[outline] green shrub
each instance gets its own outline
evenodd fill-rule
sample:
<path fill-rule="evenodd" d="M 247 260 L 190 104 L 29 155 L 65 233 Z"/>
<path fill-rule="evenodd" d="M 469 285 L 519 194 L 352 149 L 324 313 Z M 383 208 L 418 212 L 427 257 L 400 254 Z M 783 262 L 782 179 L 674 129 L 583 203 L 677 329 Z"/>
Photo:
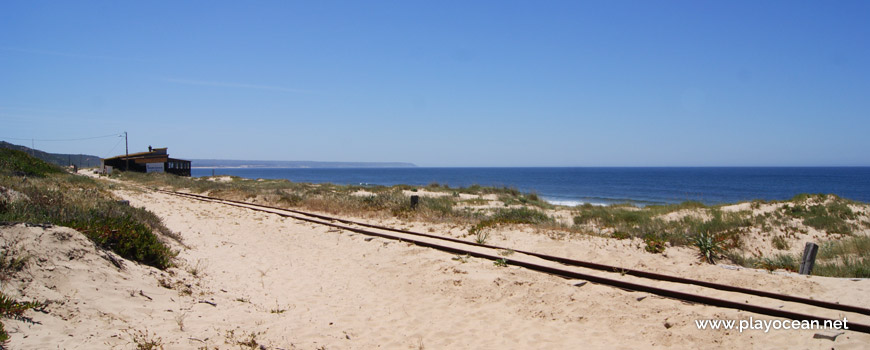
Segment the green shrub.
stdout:
<path fill-rule="evenodd" d="M 810 200 L 823 200 L 826 196 L 825 194 L 821 193 L 812 194 L 808 193 L 802 193 L 796 195 L 792 197 L 790 201 L 797 203 L 805 203 Z"/>
<path fill-rule="evenodd" d="M 791 205 L 787 205 L 782 208 L 783 214 L 793 217 L 802 219 L 804 224 L 830 234 L 841 234 L 848 235 L 853 233 L 854 226 L 845 220 L 854 220 L 858 217 L 849 207 L 847 201 L 833 195 L 829 196 L 819 195 L 814 196 L 806 195 L 798 195 L 802 197 L 799 200 L 796 195 L 795 204 Z M 827 197 L 831 199 L 825 204 L 808 205 L 807 203 L 810 199 L 815 198 L 822 202 Z"/>
<path fill-rule="evenodd" d="M 501 209 L 497 210 L 492 216 L 492 220 L 498 223 L 523 224 L 536 224 L 550 222 L 554 220 L 543 212 L 533 209 L 522 207 L 524 208 Z"/>
<path fill-rule="evenodd" d="M 741 237 L 744 232 L 754 225 L 748 213 L 740 212 L 723 212 L 718 209 L 711 209 L 710 212 L 712 218 L 708 220 L 701 220 L 696 218 L 688 217 L 684 218 L 681 223 L 687 231 L 696 233 L 703 232 L 715 237 L 717 246 L 724 249 L 740 248 L 742 240 Z M 692 236 L 692 241 L 697 247 L 697 234 Z"/>
<path fill-rule="evenodd" d="M 757 263 L 757 267 L 765 269 L 771 271 L 778 269 L 782 269 L 794 272 L 798 271 L 799 267 L 799 259 L 792 255 L 788 254 L 778 254 L 771 258 L 764 258 L 760 259 Z"/>
<path fill-rule="evenodd" d="M 784 237 L 779 235 L 772 238 L 772 243 L 774 248 L 780 250 L 785 250 L 789 249 L 789 244 L 788 240 Z"/>
<path fill-rule="evenodd" d="M 598 206 L 586 205 L 580 206 L 577 214 L 574 218 L 574 223 L 578 226 L 594 224 L 604 227 L 614 228 L 618 238 L 641 237 L 645 239 L 648 235 L 653 235 L 673 245 L 684 245 L 694 243 L 696 238 L 694 232 L 708 232 L 716 234 L 723 246 L 732 247 L 739 247 L 741 242 L 740 237 L 745 228 L 751 227 L 753 223 L 744 212 L 732 213 L 724 213 L 720 210 L 715 208 L 707 209 L 713 218 L 706 220 L 691 216 L 686 216 L 679 220 L 666 221 L 659 216 L 680 210 L 706 209 L 703 204 L 696 202 L 684 202 L 679 204 L 670 205 L 652 206 L 641 208 L 630 206 Z"/>
<path fill-rule="evenodd" d="M 752 256 L 747 256 L 745 252 L 741 250 L 737 249 L 731 249 L 723 252 L 722 255 L 729 260 L 735 264 L 746 267 L 757 267 L 759 260 Z"/>
<path fill-rule="evenodd" d="M 296 193 L 289 193 L 281 189 L 274 189 L 271 194 L 278 199 L 274 200 L 276 205 L 290 206 L 288 207 L 298 206 L 305 198 Z"/>
<path fill-rule="evenodd" d="M 665 241 L 661 236 L 649 234 L 644 238 L 645 246 L 645 251 L 656 254 L 663 253 L 666 248 Z"/>
<path fill-rule="evenodd" d="M 444 196 L 445 197 L 426 197 L 420 198 L 419 205 L 420 210 L 425 211 L 433 217 L 445 218 L 453 216 L 453 208 L 454 202 L 452 198 Z"/>
<path fill-rule="evenodd" d="M 9 336 L 5 329 L 2 319 L 8 318 L 30 323 L 34 323 L 29 317 L 24 316 L 24 312 L 31 309 L 38 309 L 43 307 L 46 305 L 41 302 L 20 302 L 0 292 L 0 349 L 5 349 L 9 338 Z"/>
<path fill-rule="evenodd" d="M 101 247 L 115 251 L 122 257 L 162 269 L 169 267 L 174 253 L 154 234 L 155 230 L 178 240 L 178 237 L 166 228 L 157 216 L 141 208 L 135 208 L 118 202 L 97 182 L 83 177 L 62 172 L 58 173 L 44 172 L 42 177 L 36 176 L 25 183 L 14 176 L 0 176 L 0 185 L 13 189 L 24 194 L 27 198 L 8 203 L 4 211 L 0 213 L 0 221 L 47 223 L 74 228 L 80 231 Z M 13 162 L 4 158 L 2 171 L 6 171 L 15 164 L 27 164 L 32 169 L 49 169 L 50 165 L 23 153 L 19 152 Z"/>
<path fill-rule="evenodd" d="M 856 235 L 833 241 L 829 241 L 822 244 L 818 251 L 817 260 L 813 270 L 814 275 L 838 277 L 865 278 L 870 278 L 870 236 Z"/>
<path fill-rule="evenodd" d="M 42 307 L 42 303 L 32 302 L 19 302 L 7 296 L 0 291 L 0 349 L 5 349 L 9 337 L 1 320 L 5 318 L 10 318 L 18 320 L 29 321 L 23 314 L 27 309 Z M 1 247 L 0 256 L 0 283 L 4 282 L 10 279 L 24 268 L 29 260 L 29 256 L 22 254 L 16 245 L 8 243 Z"/>
<path fill-rule="evenodd" d="M 479 198 L 473 198 L 469 199 L 461 200 L 458 202 L 465 204 L 474 206 L 478 206 L 487 205 L 490 201 L 485 199 Z"/>
<path fill-rule="evenodd" d="M 61 223 L 61 225 L 72 227 L 83 233 L 98 245 L 104 248 L 114 251 L 124 258 L 162 269 L 171 266 L 172 251 L 157 238 L 147 226 L 134 220 L 132 216 L 112 217 L 106 216 L 101 212 L 92 209 L 88 216 L 71 221 Z"/>
<path fill-rule="evenodd" d="M 0 282 L 4 282 L 10 279 L 15 274 L 23 269 L 26 265 L 30 257 L 21 253 L 18 247 L 12 244 L 6 244 L 0 248 L 0 273 Z"/>
<path fill-rule="evenodd" d="M 682 210 L 704 209 L 708 207 L 701 202 L 695 201 L 685 201 L 677 204 L 657 205 L 650 205 L 643 208 L 644 210 L 652 212 L 655 215 L 659 215 L 673 212 Z"/>
<path fill-rule="evenodd" d="M 753 223 L 748 217 L 749 213 L 735 212 L 723 212 L 717 209 L 711 209 L 710 213 L 712 217 L 710 220 L 702 221 L 692 221 L 690 229 L 696 232 L 708 232 L 716 234 L 722 234 L 730 232 L 738 231 L 745 228 L 751 227 Z"/>
<path fill-rule="evenodd" d="M 706 231 L 698 233 L 695 238 L 694 241 L 695 246 L 699 249 L 699 253 L 708 263 L 713 264 L 717 254 L 721 254 L 723 251 L 720 238 L 716 234 Z"/>
<path fill-rule="evenodd" d="M 812 272 L 813 275 L 837 277 L 864 278 L 870 278 L 870 256 L 862 256 L 858 257 L 850 256 L 843 256 L 837 261 L 825 261 L 816 263 Z"/>
<path fill-rule="evenodd" d="M 33 157 L 22 151 L 5 148 L 0 148 L 0 174 L 8 175 L 21 176 L 43 177 L 50 174 L 61 173 L 64 171 L 56 166 Z"/>
<path fill-rule="evenodd" d="M 552 223 L 554 220 L 541 211 L 536 210 L 523 207 L 524 208 L 498 209 L 494 214 L 478 223 L 469 230 L 469 234 L 474 235 L 476 243 L 484 244 L 489 236 L 488 228 L 502 224 L 537 224 Z"/>
<path fill-rule="evenodd" d="M 490 231 L 486 229 L 490 226 L 488 225 L 478 224 L 469 229 L 469 234 L 474 236 L 476 244 L 485 244 L 488 239 Z"/>
<path fill-rule="evenodd" d="M 837 240 L 828 241 L 823 243 L 819 249 L 817 259 L 827 260 L 836 259 L 843 256 L 870 256 L 870 236 L 856 235 Z"/>
<path fill-rule="evenodd" d="M 624 226 L 631 227 L 643 224 L 649 222 L 652 218 L 651 212 L 641 210 L 633 210 L 600 206 L 581 206 L 581 211 L 573 218 L 576 225 L 590 224 L 594 223 L 606 227 Z"/>
<path fill-rule="evenodd" d="M 622 240 L 623 239 L 627 239 L 631 238 L 631 235 L 625 232 L 621 231 L 615 231 L 610 235 L 614 238 Z"/>

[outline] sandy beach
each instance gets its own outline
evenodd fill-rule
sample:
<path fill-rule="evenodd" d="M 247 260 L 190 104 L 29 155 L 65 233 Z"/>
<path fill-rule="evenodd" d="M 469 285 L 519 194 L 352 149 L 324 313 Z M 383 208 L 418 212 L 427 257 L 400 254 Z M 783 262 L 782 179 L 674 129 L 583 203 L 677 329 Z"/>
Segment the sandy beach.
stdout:
<path fill-rule="evenodd" d="M 870 66 L 870 1 L 502 1 L 54 1 L 0 0 L 0 349 L 272 350 L 399 349 L 870 349 Z"/>
<path fill-rule="evenodd" d="M 13 348 L 32 349 L 132 348 L 149 342 L 170 349 L 264 348 L 269 349 L 456 349 L 683 348 L 758 348 L 861 349 L 870 343 L 870 335 L 848 331 L 832 340 L 814 338 L 818 330 L 698 330 L 695 319 L 773 319 L 752 313 L 688 303 L 639 292 L 560 278 L 512 266 L 500 267 L 485 259 L 462 257 L 397 241 L 372 237 L 246 209 L 182 198 L 150 190 L 116 190 L 116 195 L 158 215 L 170 229 L 181 236 L 183 244 L 171 242 L 178 251 L 177 267 L 162 271 L 125 260 L 121 269 L 105 257 L 114 254 L 98 249 L 79 232 L 61 227 L 29 227 L 22 224 L 1 227 L 5 243 L 13 242 L 38 258 L 20 278 L 3 284 L 4 294 L 51 301 L 45 313 L 30 311 L 35 324 L 16 321 L 7 322 Z M 800 275 L 701 263 L 694 249 L 675 247 L 662 254 L 645 253 L 639 241 L 586 236 L 560 236 L 518 226 L 498 230 L 493 235 L 493 244 L 609 264 L 867 307 L 870 281 Z M 841 319 L 847 315 L 852 322 L 870 323 L 870 317 L 744 295 L 575 268 L 579 271 L 667 288 Z M 373 223 L 461 238 L 466 228 L 440 224 L 404 222 L 393 219 L 369 219 Z M 533 259 L 517 255 L 510 259 Z"/>

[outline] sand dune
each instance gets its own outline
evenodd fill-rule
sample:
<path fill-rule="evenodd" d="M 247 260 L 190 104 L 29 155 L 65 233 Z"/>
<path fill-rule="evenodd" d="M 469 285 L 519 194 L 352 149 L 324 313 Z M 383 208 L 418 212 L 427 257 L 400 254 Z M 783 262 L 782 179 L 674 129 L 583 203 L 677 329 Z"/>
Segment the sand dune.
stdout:
<path fill-rule="evenodd" d="M 14 296 L 26 294 L 28 299 L 50 299 L 48 313 L 30 312 L 37 324 L 7 321 L 14 348 L 37 349 L 133 348 L 137 342 L 159 339 L 166 349 L 243 348 L 248 345 L 270 349 L 441 349 L 712 348 L 866 348 L 870 335 L 848 332 L 834 340 L 814 339 L 812 330 L 749 331 L 697 330 L 695 319 L 771 319 L 757 314 L 686 303 L 590 283 L 577 288 L 564 279 L 514 267 L 499 267 L 484 259 L 465 258 L 401 242 L 375 238 L 246 210 L 149 192 L 123 191 L 118 195 L 159 215 L 170 229 L 179 233 L 187 247 L 177 246 L 179 266 L 165 272 L 128 262 L 120 270 L 80 234 L 70 229 L 15 226 L 0 227 L 4 241 L 17 241 L 35 258 L 20 279 L 3 284 L 3 291 Z M 695 251 L 670 247 L 664 256 L 645 253 L 639 242 L 586 236 L 558 237 L 519 227 L 494 233 L 492 243 L 599 262 L 869 307 L 870 281 L 777 274 L 748 269 L 733 270 L 699 263 Z M 841 318 L 838 313 L 806 306 L 659 282 L 660 286 Z M 464 228 L 387 220 L 386 224 L 459 236 Z M 869 316 L 849 316 L 853 322 L 870 323 Z M 642 281 L 633 277 L 597 272 L 608 277 Z"/>

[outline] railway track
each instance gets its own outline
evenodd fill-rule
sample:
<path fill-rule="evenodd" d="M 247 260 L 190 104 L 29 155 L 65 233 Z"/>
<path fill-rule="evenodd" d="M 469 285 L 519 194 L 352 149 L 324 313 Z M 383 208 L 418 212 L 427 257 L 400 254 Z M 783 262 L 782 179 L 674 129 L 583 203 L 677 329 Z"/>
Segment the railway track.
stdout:
<path fill-rule="evenodd" d="M 723 291 L 808 305 L 824 309 L 870 315 L 870 308 L 848 305 L 765 291 L 632 269 L 572 259 L 505 247 L 483 244 L 447 237 L 375 225 L 296 210 L 181 192 L 154 189 L 158 192 L 201 201 L 213 202 L 272 214 L 287 218 L 323 225 L 361 234 L 406 242 L 421 246 L 452 253 L 472 256 L 492 260 L 501 260 L 508 264 L 570 279 L 579 279 L 629 290 L 645 292 L 673 299 L 750 312 L 795 320 L 818 321 L 822 323 L 836 319 L 789 311 L 781 309 L 701 295 L 591 274 L 546 265 L 521 259 L 509 259 L 487 250 L 509 250 L 546 261 L 553 262 L 569 267 L 578 267 L 633 276 L 651 280 L 698 286 Z M 848 330 L 870 334 L 870 325 L 857 323 L 850 321 Z"/>

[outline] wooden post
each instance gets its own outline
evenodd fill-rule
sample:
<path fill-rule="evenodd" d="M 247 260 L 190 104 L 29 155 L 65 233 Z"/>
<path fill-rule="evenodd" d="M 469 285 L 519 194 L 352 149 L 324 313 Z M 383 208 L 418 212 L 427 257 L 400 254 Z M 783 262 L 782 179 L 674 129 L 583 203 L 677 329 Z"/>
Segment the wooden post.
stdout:
<path fill-rule="evenodd" d="M 411 204 L 411 208 L 415 210 L 419 202 L 419 196 L 417 195 L 412 195 L 410 198 Z"/>
<path fill-rule="evenodd" d="M 810 275 L 814 266 L 815 260 L 818 250 L 819 246 L 816 244 L 811 242 L 807 242 L 803 254 L 799 271 L 800 275 Z"/>
<path fill-rule="evenodd" d="M 124 131 L 125 143 L 125 152 L 126 156 L 125 161 L 125 167 L 124 171 L 129 171 L 129 153 L 128 142 L 127 133 L 128 132 Z"/>

